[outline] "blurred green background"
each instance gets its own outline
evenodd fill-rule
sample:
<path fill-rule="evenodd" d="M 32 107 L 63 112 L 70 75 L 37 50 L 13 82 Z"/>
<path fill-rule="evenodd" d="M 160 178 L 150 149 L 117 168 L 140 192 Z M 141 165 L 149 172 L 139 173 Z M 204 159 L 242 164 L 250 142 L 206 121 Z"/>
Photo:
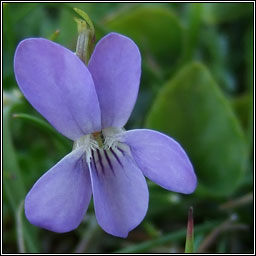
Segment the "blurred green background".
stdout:
<path fill-rule="evenodd" d="M 78 3 L 9 3 L 3 5 L 3 161 L 3 252 L 8 253 L 25 252 L 56 253 L 89 252 L 96 253 L 125 252 L 178 253 L 184 251 L 188 207 L 194 206 L 195 240 L 195 251 L 217 253 L 253 253 L 253 247 L 253 66 L 253 3 Z M 167 191 L 149 181 L 150 201 L 148 212 L 142 224 L 130 233 L 127 239 L 120 239 L 107 234 L 96 224 L 92 202 L 82 224 L 74 231 L 64 234 L 57 234 L 32 226 L 24 217 L 23 202 L 26 194 L 38 178 L 72 149 L 72 143 L 50 128 L 39 114 L 29 105 L 20 92 L 14 77 L 13 64 L 14 53 L 18 43 L 24 38 L 39 37 L 51 39 L 75 51 L 77 35 L 74 7 L 84 10 L 90 17 L 95 25 L 97 41 L 108 32 L 115 31 L 130 37 L 136 42 L 142 53 L 142 75 L 139 96 L 133 112 L 126 128 L 151 128 L 165 133 L 179 141 L 190 157 L 198 178 L 198 188 L 193 195 L 184 195 Z"/>

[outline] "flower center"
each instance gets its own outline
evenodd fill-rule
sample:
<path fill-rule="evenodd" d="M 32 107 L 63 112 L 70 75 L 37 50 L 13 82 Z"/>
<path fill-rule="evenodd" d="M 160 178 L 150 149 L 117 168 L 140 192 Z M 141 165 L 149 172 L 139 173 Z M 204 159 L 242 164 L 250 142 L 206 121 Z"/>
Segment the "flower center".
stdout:
<path fill-rule="evenodd" d="M 116 151 L 117 146 L 120 144 L 120 140 L 123 134 L 124 130 L 124 129 L 120 128 L 110 127 L 111 128 L 106 128 L 99 132 L 95 132 L 91 134 L 85 135 L 80 138 L 74 142 L 73 150 L 80 147 L 83 147 L 85 152 L 86 161 L 89 165 L 91 161 L 91 159 L 95 150 L 98 154 L 98 152 L 102 152 L 106 155 L 109 150 L 113 152 Z"/>

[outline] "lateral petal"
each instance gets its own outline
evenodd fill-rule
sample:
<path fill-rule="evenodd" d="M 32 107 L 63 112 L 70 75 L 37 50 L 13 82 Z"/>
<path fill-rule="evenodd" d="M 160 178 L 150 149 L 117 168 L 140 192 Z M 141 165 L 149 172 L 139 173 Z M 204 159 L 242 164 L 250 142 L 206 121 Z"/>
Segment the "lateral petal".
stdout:
<path fill-rule="evenodd" d="M 101 130 L 100 111 L 98 100 L 92 78 L 86 66 L 82 62 L 74 53 L 58 44 L 48 40 L 40 38 L 24 39 L 17 47 L 14 60 L 14 67 L 16 79 L 19 86 L 24 95 L 34 108 L 52 124 L 60 133 L 73 140 L 77 139 L 83 135 Z"/>
<path fill-rule="evenodd" d="M 169 190 L 186 194 L 192 193 L 195 189 L 197 184 L 197 179 L 190 161 L 184 150 L 182 148 L 175 140 L 159 132 L 145 129 L 139 129 L 137 130 L 131 130 L 126 132 L 123 140 L 130 146 L 133 157 L 145 176 L 147 177 L 157 184 Z"/>

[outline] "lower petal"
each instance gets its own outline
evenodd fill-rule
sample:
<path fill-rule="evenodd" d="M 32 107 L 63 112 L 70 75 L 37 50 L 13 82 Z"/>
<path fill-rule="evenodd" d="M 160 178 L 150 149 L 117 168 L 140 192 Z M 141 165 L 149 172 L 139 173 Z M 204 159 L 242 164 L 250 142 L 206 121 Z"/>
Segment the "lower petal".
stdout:
<path fill-rule="evenodd" d="M 89 204 L 92 192 L 88 167 L 83 162 L 82 157 L 84 153 L 82 149 L 78 149 L 73 151 L 65 157 L 40 178 L 34 185 L 26 197 L 25 202 L 25 213 L 28 220 L 35 225 L 48 230 L 60 233 L 67 232 L 75 229 L 81 222 L 85 214 Z"/>
<path fill-rule="evenodd" d="M 184 150 L 182 148 L 175 140 L 159 132 L 145 129 L 141 129 L 139 130 L 131 130 L 126 132 L 123 139 L 130 147 L 134 158 L 139 167 L 142 171 L 144 175 L 156 183 L 165 188 L 173 191 L 187 194 L 191 193 L 195 190 L 197 183 L 197 179 L 190 161 Z"/>
<path fill-rule="evenodd" d="M 93 195 L 94 199 L 94 204 L 97 220 L 99 224 L 106 232 L 119 237 L 126 237 L 130 231 L 140 224 L 146 214 L 148 206 L 148 197 L 149 199 L 147 184 L 142 173 L 133 160 L 125 150 L 117 147 L 117 148 L 104 151 L 102 150 L 98 150 L 93 153 L 93 160 L 91 164 L 90 175 L 91 173 Z"/>

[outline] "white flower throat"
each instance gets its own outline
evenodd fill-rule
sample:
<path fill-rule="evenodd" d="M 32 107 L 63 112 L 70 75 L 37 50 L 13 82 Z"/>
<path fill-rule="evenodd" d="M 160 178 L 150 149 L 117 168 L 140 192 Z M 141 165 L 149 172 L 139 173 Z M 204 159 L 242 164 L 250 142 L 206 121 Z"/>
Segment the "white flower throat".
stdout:
<path fill-rule="evenodd" d="M 80 138 L 74 142 L 73 150 L 74 150 L 80 147 L 84 147 L 85 154 L 84 156 L 87 163 L 90 167 L 93 164 L 96 171 L 98 172 L 101 170 L 104 175 L 105 169 L 111 169 L 114 175 L 113 164 L 115 162 L 122 166 L 122 159 L 125 154 L 130 153 L 129 147 L 125 144 L 121 142 L 123 137 L 124 129 L 120 128 L 114 128 L 112 127 L 104 129 L 100 132 L 96 132 L 92 134 L 85 135 Z"/>

